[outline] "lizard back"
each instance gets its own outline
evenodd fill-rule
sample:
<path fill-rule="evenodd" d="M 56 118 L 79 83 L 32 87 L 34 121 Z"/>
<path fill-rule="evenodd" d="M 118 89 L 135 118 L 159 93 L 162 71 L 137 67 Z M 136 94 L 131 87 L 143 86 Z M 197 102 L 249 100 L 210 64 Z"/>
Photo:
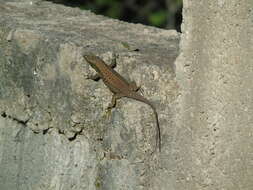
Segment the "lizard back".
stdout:
<path fill-rule="evenodd" d="M 130 87 L 128 82 L 118 73 L 114 70 L 102 60 L 99 58 L 95 56 L 86 56 L 85 58 L 89 63 L 98 73 L 108 88 L 114 93 L 124 93 L 131 92 L 129 89 Z"/>

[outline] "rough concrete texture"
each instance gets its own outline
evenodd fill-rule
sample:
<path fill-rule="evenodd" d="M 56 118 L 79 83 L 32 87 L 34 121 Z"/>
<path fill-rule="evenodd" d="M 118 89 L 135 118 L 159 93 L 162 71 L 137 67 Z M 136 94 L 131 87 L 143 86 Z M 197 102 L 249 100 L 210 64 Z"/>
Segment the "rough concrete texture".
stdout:
<path fill-rule="evenodd" d="M 95 15 L 89 12 L 41 1 L 3 1 L 0 5 L 0 175 L 0 190 L 26 190 L 31 189 L 50 190 L 84 190 L 101 189 L 106 190 L 171 189 L 178 180 L 174 174 L 177 168 L 174 155 L 175 151 L 175 130 L 172 118 L 179 90 L 175 78 L 175 72 L 174 61 L 178 55 L 179 35 L 174 31 L 163 30 L 138 24 L 130 24 Z M 97 82 L 85 79 L 94 72 L 83 59 L 82 54 L 90 52 L 97 54 L 109 64 L 113 52 L 116 52 L 119 56 L 116 70 L 129 80 L 134 80 L 144 89 L 144 95 L 154 103 L 159 114 L 162 136 L 162 154 L 157 153 L 150 155 L 155 145 L 155 118 L 150 107 L 142 103 L 127 99 L 119 100 L 116 108 L 112 110 L 111 115 L 106 115 L 106 108 L 111 100 L 111 93 L 101 81 Z"/>
<path fill-rule="evenodd" d="M 177 151 L 176 156 L 178 160 L 176 172 L 173 174 L 178 181 L 176 185 L 171 189 L 183 190 L 187 189 L 196 190 L 253 190 L 253 21 L 253 0 L 231 0 L 227 1 L 223 0 L 214 1 L 212 0 L 200 1 L 184 0 L 184 19 L 182 40 L 180 46 L 182 52 L 176 62 L 176 77 L 180 87 L 181 96 L 178 99 L 178 111 L 175 118 L 177 131 L 176 140 Z"/>

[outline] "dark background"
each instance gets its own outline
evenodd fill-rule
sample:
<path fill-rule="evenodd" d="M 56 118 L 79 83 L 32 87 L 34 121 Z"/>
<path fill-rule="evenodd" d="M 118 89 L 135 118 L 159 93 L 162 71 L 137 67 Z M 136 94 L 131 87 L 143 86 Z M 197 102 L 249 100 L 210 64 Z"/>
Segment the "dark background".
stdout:
<path fill-rule="evenodd" d="M 97 14 L 103 15 L 128 22 L 135 23 L 140 23 L 161 28 L 170 29 L 175 29 L 180 33 L 180 27 L 182 20 L 182 0 L 47 0 L 49 1 L 66 5 L 66 6 L 77 7 L 84 10 L 90 10 Z"/>

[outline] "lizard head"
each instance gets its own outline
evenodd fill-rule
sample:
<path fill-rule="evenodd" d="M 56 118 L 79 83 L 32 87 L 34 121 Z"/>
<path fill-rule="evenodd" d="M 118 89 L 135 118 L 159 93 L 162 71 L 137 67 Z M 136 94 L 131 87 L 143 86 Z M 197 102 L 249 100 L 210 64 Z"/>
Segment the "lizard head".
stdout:
<path fill-rule="evenodd" d="M 83 56 L 88 63 L 95 69 L 97 68 L 97 66 L 101 61 L 102 60 L 98 57 L 92 54 L 86 54 L 88 55 L 83 55 Z"/>

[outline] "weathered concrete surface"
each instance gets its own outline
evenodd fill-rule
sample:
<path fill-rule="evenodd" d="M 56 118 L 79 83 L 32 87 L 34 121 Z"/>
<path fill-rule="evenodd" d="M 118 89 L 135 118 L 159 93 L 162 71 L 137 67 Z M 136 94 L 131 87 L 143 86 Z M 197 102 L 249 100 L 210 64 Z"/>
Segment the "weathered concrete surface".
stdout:
<path fill-rule="evenodd" d="M 101 189 L 106 190 L 171 189 L 176 179 L 171 178 L 174 174 L 173 165 L 174 143 L 172 143 L 173 127 L 172 115 L 175 100 L 179 93 L 176 81 L 173 63 L 178 54 L 179 35 L 174 31 L 170 31 L 121 22 L 75 9 L 42 1 L 23 1 L 14 2 L 2 2 L 0 6 L 0 175 L 0 190 L 54 189 L 68 190 Z M 162 132 L 162 153 L 150 155 L 155 145 L 155 123 L 152 111 L 147 105 L 132 100 L 122 99 L 107 119 L 105 111 L 111 99 L 111 94 L 102 82 L 87 81 L 86 76 L 94 72 L 82 58 L 82 53 L 93 52 L 109 62 L 113 51 L 119 54 L 117 70 L 127 78 L 135 81 L 142 86 L 145 95 L 156 105 L 159 115 Z"/>
<path fill-rule="evenodd" d="M 253 186 L 253 96 L 253 71 L 252 4 L 251 0 L 211 1 L 184 1 L 184 14 L 183 37 L 181 43 L 181 53 L 174 68 L 173 63 L 178 53 L 178 34 L 174 32 L 121 22 L 47 2 L 22 0 L 17 3 L 1 3 L 0 8 L 0 161 L 0 189 L 16 190 L 37 189 L 47 190 L 52 189 L 97 189 L 110 190 L 114 189 L 191 190 L 251 190 Z M 129 79 L 134 80 L 143 87 L 145 96 L 154 102 L 158 109 L 162 131 L 162 153 L 150 156 L 154 143 L 154 120 L 151 109 L 142 103 L 126 99 L 120 100 L 108 119 L 105 115 L 105 109 L 110 101 L 112 95 L 102 82 L 95 82 L 84 79 L 94 71 L 86 64 L 81 55 L 86 52 L 96 53 L 109 62 L 113 51 L 119 54 L 117 70 Z"/>
<path fill-rule="evenodd" d="M 212 0 L 200 1 L 196 0 L 194 1 L 184 0 L 184 19 L 183 32 L 181 44 L 181 53 L 176 63 L 176 74 L 182 96 L 178 100 L 179 109 L 175 118 L 177 131 L 175 137 L 175 143 L 177 147 L 175 157 L 179 158 L 176 165 L 177 169 L 172 179 L 178 179 L 173 189 L 182 190 L 188 189 L 195 190 L 253 190 L 253 21 L 253 0 L 231 0 L 227 1 L 223 0 L 214 1 Z"/>

